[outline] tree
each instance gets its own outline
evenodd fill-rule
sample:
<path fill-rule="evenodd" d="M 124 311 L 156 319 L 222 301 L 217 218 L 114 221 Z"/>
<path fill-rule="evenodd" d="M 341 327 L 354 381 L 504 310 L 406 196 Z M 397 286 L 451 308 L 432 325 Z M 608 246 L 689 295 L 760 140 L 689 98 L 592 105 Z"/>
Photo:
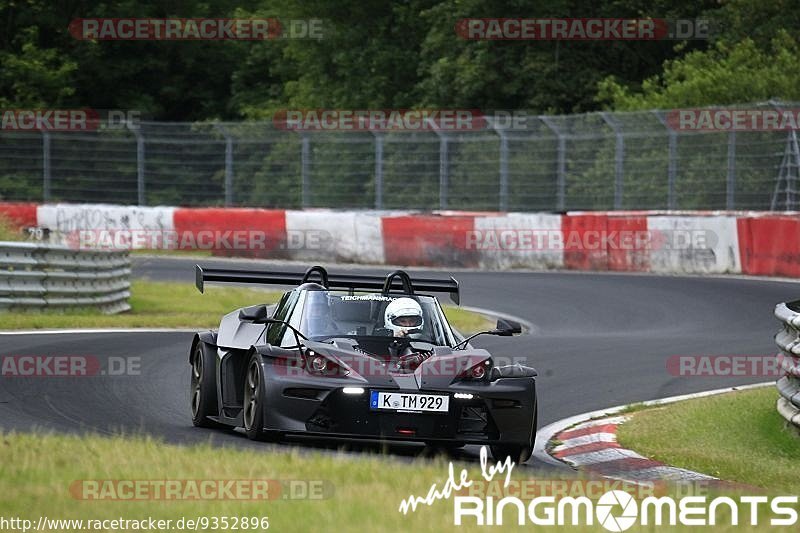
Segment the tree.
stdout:
<path fill-rule="evenodd" d="M 684 57 L 665 63 L 663 74 L 648 78 L 642 84 L 640 91 L 634 91 L 614 77 L 608 77 L 598 85 L 598 100 L 615 110 L 661 109 L 735 104 L 764 101 L 774 98 L 789 100 L 800 100 L 800 86 L 797 82 L 797 73 L 800 69 L 800 51 L 797 40 L 785 30 L 780 30 L 764 50 L 752 39 L 748 38 L 733 44 L 720 40 L 712 50 L 691 52 Z"/>
<path fill-rule="evenodd" d="M 78 68 L 77 62 L 62 48 L 47 44 L 36 22 L 37 17 L 46 11 L 46 7 L 38 2 L 26 2 L 22 10 L 16 7 L 16 2 L 1 0 L 0 5 L 0 12 L 8 27 L 15 30 L 0 35 L 0 107 L 31 108 L 60 105 L 69 99 L 76 92 L 69 80 Z"/>

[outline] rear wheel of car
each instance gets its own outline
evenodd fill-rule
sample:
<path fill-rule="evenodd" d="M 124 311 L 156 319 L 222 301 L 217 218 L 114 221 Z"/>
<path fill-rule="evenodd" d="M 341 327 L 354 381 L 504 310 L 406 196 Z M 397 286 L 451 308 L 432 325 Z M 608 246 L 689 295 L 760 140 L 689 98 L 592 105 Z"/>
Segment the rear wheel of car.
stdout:
<path fill-rule="evenodd" d="M 212 354 L 203 349 L 203 344 L 198 342 L 193 353 L 191 368 L 190 399 L 193 425 L 197 427 L 214 428 L 225 427 L 207 417 L 219 415 L 217 404 L 217 394 L 214 374 L 215 362 Z"/>
<path fill-rule="evenodd" d="M 244 382 L 243 420 L 245 432 L 250 439 L 262 441 L 277 439 L 278 433 L 265 430 L 263 426 L 265 403 L 264 372 L 261 360 L 261 356 L 256 353 L 252 355 L 248 364 Z"/>

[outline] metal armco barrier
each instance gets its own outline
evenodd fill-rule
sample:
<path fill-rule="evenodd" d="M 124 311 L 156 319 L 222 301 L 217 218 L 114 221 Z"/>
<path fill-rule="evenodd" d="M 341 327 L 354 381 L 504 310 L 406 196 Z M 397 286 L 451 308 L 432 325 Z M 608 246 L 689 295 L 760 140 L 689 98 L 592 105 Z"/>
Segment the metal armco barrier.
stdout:
<path fill-rule="evenodd" d="M 777 382 L 777 387 L 780 394 L 777 404 L 777 410 L 785 420 L 800 429 L 800 300 L 792 302 L 777 304 L 775 311 L 775 317 L 783 324 L 783 328 L 775 335 L 775 340 L 782 353 L 777 356 L 784 374 Z"/>
<path fill-rule="evenodd" d="M 128 251 L 91 251 L 75 250 L 68 247 L 11 242 L 0 242 L 0 309 L 38 309 L 84 307 L 96 308 L 107 314 L 117 313 L 129 310 L 131 264 Z"/>

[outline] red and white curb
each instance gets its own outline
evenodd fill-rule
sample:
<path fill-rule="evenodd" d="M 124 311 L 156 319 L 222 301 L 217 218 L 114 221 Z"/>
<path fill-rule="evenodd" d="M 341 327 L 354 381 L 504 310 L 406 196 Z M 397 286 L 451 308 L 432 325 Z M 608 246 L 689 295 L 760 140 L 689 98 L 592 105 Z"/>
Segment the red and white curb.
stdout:
<path fill-rule="evenodd" d="M 534 454 L 541 461 L 562 466 L 566 464 L 586 474 L 634 483 L 651 483 L 656 482 L 677 483 L 702 482 L 713 485 L 728 486 L 732 484 L 712 476 L 672 466 L 653 460 L 621 446 L 617 439 L 617 428 L 630 418 L 620 413 L 630 406 L 618 406 L 607 409 L 586 413 L 558 421 L 543 428 L 537 432 L 537 442 Z M 644 402 L 639 405 L 650 406 L 663 405 L 680 401 L 716 395 L 733 391 L 773 386 L 773 382 L 720 389 Z"/>
<path fill-rule="evenodd" d="M 717 478 L 685 469 L 669 466 L 657 461 L 649 459 L 631 450 L 623 448 L 617 441 L 616 435 L 618 426 L 627 421 L 628 417 L 618 416 L 583 423 L 555 435 L 555 440 L 561 443 L 549 450 L 552 456 L 573 466 L 587 473 L 630 482 L 676 482 L 711 481 Z"/>

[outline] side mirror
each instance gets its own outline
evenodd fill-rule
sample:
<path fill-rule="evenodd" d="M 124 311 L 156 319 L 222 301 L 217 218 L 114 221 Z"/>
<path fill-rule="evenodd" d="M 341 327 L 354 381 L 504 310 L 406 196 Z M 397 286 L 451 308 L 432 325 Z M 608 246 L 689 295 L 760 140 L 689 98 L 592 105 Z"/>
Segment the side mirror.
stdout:
<path fill-rule="evenodd" d="M 264 324 L 268 322 L 269 316 L 266 305 L 257 305 L 255 306 L 247 307 L 240 310 L 238 315 L 239 321 L 251 322 L 255 324 Z"/>
<path fill-rule="evenodd" d="M 512 320 L 502 319 L 498 319 L 496 326 L 496 329 L 492 331 L 492 334 L 500 336 L 511 336 L 515 334 L 520 334 L 522 331 L 521 324 L 517 322 Z"/>
<path fill-rule="evenodd" d="M 452 349 L 464 349 L 468 345 L 469 341 L 478 336 L 486 334 L 500 336 L 511 336 L 515 334 L 520 334 L 522 331 L 521 324 L 512 320 L 498 319 L 496 326 L 496 329 L 476 333 L 470 336 L 456 344 Z"/>

